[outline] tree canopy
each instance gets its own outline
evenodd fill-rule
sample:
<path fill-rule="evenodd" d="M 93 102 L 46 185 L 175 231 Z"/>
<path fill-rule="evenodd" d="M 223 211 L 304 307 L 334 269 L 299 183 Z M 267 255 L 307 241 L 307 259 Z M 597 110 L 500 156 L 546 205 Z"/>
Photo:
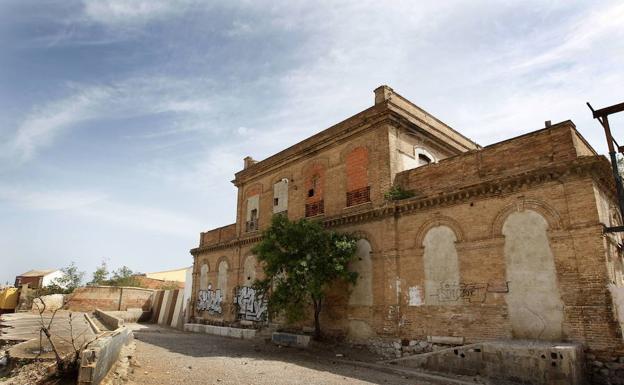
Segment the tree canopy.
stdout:
<path fill-rule="evenodd" d="M 319 316 L 328 290 L 334 282 L 343 281 L 353 285 L 356 281 L 357 273 L 348 271 L 348 265 L 355 258 L 357 238 L 349 234 L 343 234 L 326 230 L 320 223 L 304 219 L 290 222 L 284 215 L 275 215 L 272 220 L 271 226 L 263 232 L 261 241 L 253 248 L 253 252 L 263 265 L 266 278 L 255 282 L 256 288 L 267 295 L 269 312 L 273 314 L 284 313 L 289 321 L 293 322 L 304 318 L 312 305 L 314 310 L 315 338 L 320 338 L 321 332 Z"/>

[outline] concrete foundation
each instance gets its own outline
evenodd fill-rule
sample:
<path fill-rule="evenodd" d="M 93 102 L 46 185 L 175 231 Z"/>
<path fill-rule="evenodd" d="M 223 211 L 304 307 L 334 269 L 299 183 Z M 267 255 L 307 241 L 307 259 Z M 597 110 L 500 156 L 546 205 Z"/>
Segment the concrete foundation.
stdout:
<path fill-rule="evenodd" d="M 123 326 L 124 326 L 124 320 L 111 312 L 107 312 L 100 309 L 96 309 L 95 314 L 98 319 L 107 329 L 111 330 L 115 330 Z"/>
<path fill-rule="evenodd" d="M 256 334 L 256 329 L 246 329 L 227 327 L 210 325 L 194 324 L 190 324 L 188 323 L 184 325 L 184 331 L 190 332 L 201 333 L 216 335 L 233 338 L 246 339 L 251 339 L 255 338 Z"/>
<path fill-rule="evenodd" d="M 406 367 L 471 376 L 478 375 L 495 380 L 497 384 L 569 385 L 580 385 L 585 384 L 584 375 L 584 359 L 582 346 L 577 344 L 563 343 L 551 343 L 540 341 L 497 341 L 466 345 L 389 361 L 391 363 Z"/>
<path fill-rule="evenodd" d="M 305 348 L 309 346 L 310 340 L 310 336 L 297 334 L 274 332 L 276 333 L 272 333 L 272 341 L 274 344 L 288 346 L 302 347 Z"/>

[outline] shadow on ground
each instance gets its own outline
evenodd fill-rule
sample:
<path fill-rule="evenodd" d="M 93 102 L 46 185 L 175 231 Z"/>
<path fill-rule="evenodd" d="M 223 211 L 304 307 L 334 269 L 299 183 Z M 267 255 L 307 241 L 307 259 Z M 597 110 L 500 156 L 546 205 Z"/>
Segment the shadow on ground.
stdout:
<path fill-rule="evenodd" d="M 418 384 L 423 385 L 436 384 L 444 384 L 449 382 L 435 382 L 411 379 L 409 375 L 401 375 L 386 373 L 341 362 L 346 359 L 367 362 L 374 362 L 378 357 L 367 352 L 330 345 L 306 349 L 287 347 L 279 347 L 261 339 L 249 340 L 241 340 L 211 335 L 181 332 L 176 330 L 149 326 L 140 330 L 135 330 L 136 339 L 146 344 L 162 348 L 170 352 L 179 354 L 185 357 L 222 359 L 226 358 L 239 359 L 251 363 L 269 362 L 274 363 L 286 363 L 309 369 L 321 373 L 330 373 L 341 377 L 379 384 Z M 175 367 L 184 370 L 184 357 L 173 355 L 169 357 L 162 357 L 163 360 L 174 359 L 181 362 Z M 139 363 L 142 359 L 140 349 L 137 349 Z M 199 362 L 189 358 L 188 362 Z M 345 357 L 335 357 L 340 353 Z M 328 383 L 322 381 L 318 383 Z"/>

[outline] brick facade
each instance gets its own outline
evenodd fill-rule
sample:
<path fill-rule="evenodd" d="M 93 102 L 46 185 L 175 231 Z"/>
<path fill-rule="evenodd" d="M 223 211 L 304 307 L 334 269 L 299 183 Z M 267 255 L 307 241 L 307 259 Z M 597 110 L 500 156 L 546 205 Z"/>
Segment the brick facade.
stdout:
<path fill-rule="evenodd" d="M 619 236 L 602 233 L 604 227 L 622 222 L 615 209 L 614 188 L 608 161 L 594 152 L 569 121 L 482 148 L 384 86 L 377 89 L 374 106 L 314 136 L 260 162 L 250 162 L 232 181 L 240 189 L 236 223 L 201 234 L 199 247 L 190 251 L 194 257 L 193 303 L 198 304 L 202 265 L 210 288 L 207 295 L 213 296 L 219 281 L 228 280 L 219 311 L 195 309 L 194 318 L 227 323 L 242 318 L 234 301 L 240 288 L 247 285 L 250 265 L 244 266 L 261 231 L 246 231 L 246 200 L 251 191 L 259 193 L 258 230 L 268 227 L 273 211 L 274 183 L 288 179 L 288 216 L 291 220 L 309 216 L 310 204 L 323 203 L 323 210 L 312 214 L 329 228 L 358 234 L 370 247 L 370 263 L 357 265 L 366 289 L 333 288 L 322 316 L 326 331 L 358 341 L 382 337 L 425 339 L 429 336 L 454 336 L 472 342 L 503 338 L 532 338 L 582 342 L 596 352 L 623 350 L 621 332 L 606 285 L 624 286 Z M 388 202 L 383 196 L 394 184 L 414 193 L 412 198 Z M 419 165 L 418 154 L 425 154 L 434 163 Z M 260 265 L 252 268 L 259 279 L 263 273 Z M 227 271 L 218 272 L 221 261 L 227 261 Z M 355 203 L 350 192 L 359 191 Z M 356 293 L 369 299 L 352 299 Z"/>

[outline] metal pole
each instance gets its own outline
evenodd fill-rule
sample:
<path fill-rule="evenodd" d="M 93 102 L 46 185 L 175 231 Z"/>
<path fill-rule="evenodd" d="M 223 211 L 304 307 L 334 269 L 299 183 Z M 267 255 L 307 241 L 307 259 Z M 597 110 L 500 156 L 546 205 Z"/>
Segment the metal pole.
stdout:
<path fill-rule="evenodd" d="M 608 143 L 609 153 L 610 158 L 617 192 L 620 212 L 621 218 L 624 218 L 624 189 L 622 183 L 622 179 L 620 174 L 617 160 L 616 153 L 613 143 L 613 139 L 611 134 L 608 116 L 603 116 L 601 122 L 604 128 Z"/>

